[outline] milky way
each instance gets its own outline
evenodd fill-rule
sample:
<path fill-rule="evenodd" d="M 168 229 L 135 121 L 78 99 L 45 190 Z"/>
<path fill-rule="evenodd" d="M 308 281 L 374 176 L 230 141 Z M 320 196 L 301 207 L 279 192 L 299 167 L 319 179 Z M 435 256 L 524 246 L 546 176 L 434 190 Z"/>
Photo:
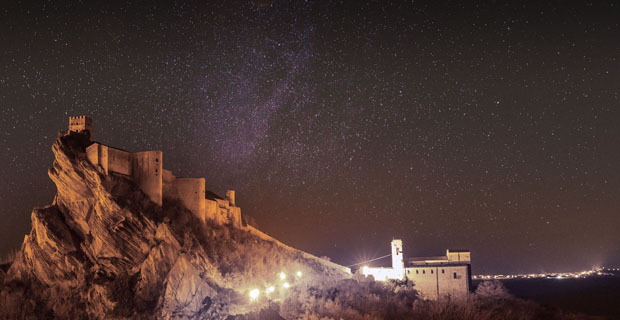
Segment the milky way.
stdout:
<path fill-rule="evenodd" d="M 234 188 L 244 215 L 253 216 L 261 229 L 294 246 L 347 265 L 388 253 L 392 237 L 402 237 L 406 256 L 441 255 L 446 248 L 472 249 L 473 272 L 568 271 L 604 264 L 620 264 L 620 176 L 617 168 L 620 161 L 619 93 L 620 87 L 620 9 L 612 2 L 573 6 L 496 4 L 468 6 L 457 4 L 427 6 L 402 2 L 369 2 L 258 1 L 253 3 L 169 4 L 106 4 L 11 3 L 0 9 L 0 178 L 0 254 L 19 246 L 28 230 L 31 207 L 50 203 L 56 190 L 45 174 L 52 161 L 50 146 L 70 115 L 90 115 L 95 121 L 95 140 L 131 151 L 156 149 L 164 151 L 164 166 L 181 176 L 205 176 L 208 188 L 217 193 Z"/>

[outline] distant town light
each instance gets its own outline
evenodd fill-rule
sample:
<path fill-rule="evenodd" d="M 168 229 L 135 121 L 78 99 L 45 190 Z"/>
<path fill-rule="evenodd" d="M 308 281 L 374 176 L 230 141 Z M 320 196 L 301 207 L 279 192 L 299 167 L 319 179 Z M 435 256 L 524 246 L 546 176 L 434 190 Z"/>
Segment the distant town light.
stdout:
<path fill-rule="evenodd" d="M 275 291 L 275 287 L 274 286 L 270 286 L 266 289 L 266 293 L 268 294 L 271 293 Z"/>
<path fill-rule="evenodd" d="M 301 271 L 297 271 L 296 275 L 298 276 L 296 277 L 301 277 L 302 276 L 302 272 Z"/>
<path fill-rule="evenodd" d="M 289 288 L 290 286 L 291 285 L 287 282 L 286 282 L 282 284 L 282 287 L 285 288 Z"/>
<path fill-rule="evenodd" d="M 258 298 L 260 294 L 260 293 L 259 289 L 252 289 L 251 291 L 250 289 L 249 295 L 251 300 L 254 300 Z"/>
<path fill-rule="evenodd" d="M 286 278 L 286 274 L 284 272 L 280 272 L 282 273 L 279 273 L 279 277 L 281 280 L 285 280 Z"/>

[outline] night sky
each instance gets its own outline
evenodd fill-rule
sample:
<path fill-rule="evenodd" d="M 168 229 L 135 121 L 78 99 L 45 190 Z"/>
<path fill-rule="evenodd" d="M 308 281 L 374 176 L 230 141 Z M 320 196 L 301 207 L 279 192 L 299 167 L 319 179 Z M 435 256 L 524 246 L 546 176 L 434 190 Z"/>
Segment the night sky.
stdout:
<path fill-rule="evenodd" d="M 164 166 L 179 176 L 206 177 L 207 188 L 221 195 L 234 188 L 243 214 L 253 216 L 262 230 L 293 246 L 347 265 L 389 253 L 392 237 L 403 238 L 405 256 L 442 255 L 447 247 L 471 249 L 473 274 L 581 270 L 600 265 L 620 266 L 620 4 L 598 2 L 573 6 L 557 1 L 532 5 L 488 3 L 463 7 L 457 1 L 429 6 L 416 3 L 284 1 L 227 2 L 223 4 L 142 2 L 71 3 L 6 1 L 0 9 L 0 255 L 19 246 L 30 227 L 31 207 L 50 204 L 56 189 L 46 174 L 54 159 L 50 149 L 58 131 L 66 129 L 69 115 L 88 115 L 94 119 L 94 140 L 130 151 L 164 150 Z"/>

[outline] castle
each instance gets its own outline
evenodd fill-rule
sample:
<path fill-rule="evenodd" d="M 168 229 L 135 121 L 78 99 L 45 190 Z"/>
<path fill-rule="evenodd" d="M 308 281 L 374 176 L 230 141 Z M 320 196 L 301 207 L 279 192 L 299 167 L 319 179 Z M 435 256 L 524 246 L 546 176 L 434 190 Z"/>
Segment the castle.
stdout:
<path fill-rule="evenodd" d="M 445 256 L 425 257 L 413 258 L 407 259 L 407 265 L 405 265 L 402 249 L 402 240 L 396 239 L 391 242 L 392 252 L 392 268 L 378 268 L 365 266 L 361 268 L 361 274 L 368 276 L 373 276 L 375 280 L 384 281 L 391 279 L 394 280 L 411 280 L 423 299 L 435 300 L 448 298 L 453 299 L 461 299 L 466 298 L 468 293 L 471 289 L 471 253 L 467 250 L 452 250 L 448 249 Z"/>
<path fill-rule="evenodd" d="M 208 219 L 215 221 L 220 224 L 231 224 L 237 227 L 242 227 L 241 210 L 235 203 L 235 190 L 228 190 L 224 199 L 205 189 L 205 178 L 193 178 L 177 177 L 169 170 L 163 169 L 163 151 L 129 152 L 102 144 L 98 142 L 93 142 L 86 149 L 87 158 L 91 164 L 101 167 L 106 175 L 111 172 L 125 176 L 133 180 L 151 200 L 161 206 L 166 199 L 180 200 L 197 218 L 204 222 Z M 92 142 L 93 122 L 91 118 L 84 116 L 69 117 L 69 132 L 79 132 L 88 133 Z"/>

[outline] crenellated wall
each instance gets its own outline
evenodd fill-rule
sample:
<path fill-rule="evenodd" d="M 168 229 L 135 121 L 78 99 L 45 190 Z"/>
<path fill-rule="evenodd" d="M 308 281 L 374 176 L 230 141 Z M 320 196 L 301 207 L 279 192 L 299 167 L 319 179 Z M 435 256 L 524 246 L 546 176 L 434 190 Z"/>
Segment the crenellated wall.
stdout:
<path fill-rule="evenodd" d="M 92 140 L 93 130 L 93 123 L 91 118 L 86 116 L 71 116 L 73 117 L 69 117 L 69 132 L 75 132 L 88 131 L 91 138 Z"/>

